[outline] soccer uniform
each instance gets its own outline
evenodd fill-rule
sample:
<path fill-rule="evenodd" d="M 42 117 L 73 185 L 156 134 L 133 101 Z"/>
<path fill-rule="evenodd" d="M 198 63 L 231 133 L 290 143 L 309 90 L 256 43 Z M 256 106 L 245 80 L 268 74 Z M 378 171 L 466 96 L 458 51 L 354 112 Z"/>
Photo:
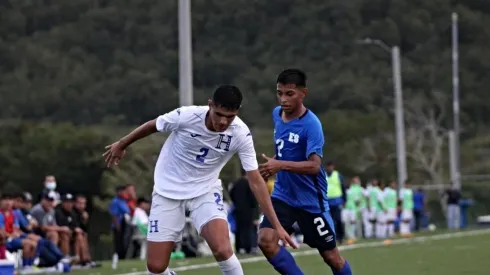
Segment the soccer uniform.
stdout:
<path fill-rule="evenodd" d="M 161 132 L 172 132 L 164 144 L 156 164 L 154 176 L 154 189 L 148 227 L 148 240 L 158 242 L 168 241 L 177 242 L 181 240 L 185 222 L 185 210 L 189 210 L 192 221 L 199 233 L 205 224 L 214 219 L 222 219 L 227 220 L 227 214 L 223 204 L 221 182 L 218 177 L 221 170 L 234 154 L 238 153 L 244 171 L 251 171 L 259 169 L 251 135 L 249 129 L 241 119 L 237 116 L 225 132 L 213 132 L 206 128 L 205 121 L 209 106 L 186 106 L 160 116 L 156 120 L 157 130 Z"/>
<path fill-rule="evenodd" d="M 402 202 L 402 208 L 401 219 L 404 220 L 411 220 L 413 217 L 413 207 L 414 209 L 413 193 L 412 189 L 406 188 L 402 188 L 400 191 L 399 198 Z"/>
<path fill-rule="evenodd" d="M 397 212 L 397 203 L 398 199 L 397 195 L 396 190 L 393 189 L 389 187 L 386 187 L 383 191 L 383 205 L 386 212 L 386 220 L 388 221 L 392 221 L 396 220 Z"/>
<path fill-rule="evenodd" d="M 306 175 L 281 170 L 277 174 L 272 195 L 272 202 L 280 222 L 284 229 L 290 233 L 294 232 L 293 225 L 297 222 L 304 236 L 304 242 L 313 248 L 317 248 L 321 252 L 332 249 L 336 247 L 334 227 L 328 210 L 326 173 L 322 166 L 318 175 Z M 309 155 L 316 154 L 322 158 L 323 154 L 324 137 L 321 123 L 314 113 L 308 110 L 300 117 L 286 123 L 281 119 L 282 110 L 279 106 L 273 110 L 274 134 L 276 158 L 279 160 L 300 162 L 308 160 Z M 265 216 L 260 227 L 265 228 L 273 228 L 270 222 Z"/>
<path fill-rule="evenodd" d="M 372 186 L 368 189 L 369 205 L 369 212 L 368 216 L 371 221 L 376 221 L 380 212 L 382 212 L 381 210 L 380 199 L 379 201 L 381 191 L 379 187 L 377 186 Z"/>
<path fill-rule="evenodd" d="M 343 219 L 344 223 L 349 223 L 356 222 L 358 213 L 358 202 L 360 202 L 361 198 L 361 193 L 360 186 L 356 186 L 354 185 L 349 188 L 348 189 L 346 193 L 347 200 L 346 201 L 345 207 L 343 210 Z"/>

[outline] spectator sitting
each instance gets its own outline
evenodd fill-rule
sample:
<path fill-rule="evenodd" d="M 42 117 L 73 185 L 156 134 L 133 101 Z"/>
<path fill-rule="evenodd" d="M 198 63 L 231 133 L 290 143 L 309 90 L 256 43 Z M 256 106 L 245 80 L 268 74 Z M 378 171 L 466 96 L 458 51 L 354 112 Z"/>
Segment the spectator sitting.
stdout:
<path fill-rule="evenodd" d="M 19 223 L 19 227 L 22 232 L 27 238 L 32 240 L 37 243 L 40 241 L 41 237 L 37 235 L 32 233 L 34 228 L 38 227 L 37 223 L 32 217 L 29 212 L 29 211 L 32 206 L 31 199 L 32 201 L 32 196 L 28 193 L 20 193 L 13 196 L 13 208 L 14 214 Z"/>
<path fill-rule="evenodd" d="M 97 267 L 98 265 L 97 263 L 93 262 L 91 257 L 88 236 L 88 225 L 89 215 L 86 210 L 87 204 L 87 198 L 83 195 L 80 194 L 75 197 L 75 202 L 73 210 L 74 210 L 74 215 L 77 224 L 82 231 L 83 236 L 84 236 L 83 240 L 84 244 L 80 249 L 84 249 L 79 253 L 83 253 L 86 255 L 87 261 L 84 265 L 92 267 Z"/>
<path fill-rule="evenodd" d="M 53 208 L 53 203 L 56 199 L 56 195 L 52 190 L 47 192 L 43 192 L 41 202 L 36 205 L 31 209 L 31 213 L 32 217 L 36 220 L 39 225 L 39 227 L 34 230 L 35 233 L 50 240 L 53 244 L 58 245 L 61 247 L 66 247 L 65 243 L 69 242 L 69 235 L 71 232 L 69 228 L 65 226 L 58 226 L 56 220 L 55 216 L 55 212 Z M 62 241 L 63 245 L 59 245 Z"/>
<path fill-rule="evenodd" d="M 61 241 L 61 250 L 65 255 L 69 255 L 70 251 L 70 246 L 72 243 L 74 250 L 73 248 L 75 254 L 78 258 L 80 264 L 85 265 L 91 262 L 90 255 L 88 255 L 88 242 L 84 233 L 77 222 L 77 219 L 73 210 L 75 197 L 71 194 L 68 193 L 61 196 L 61 204 L 57 206 L 55 212 L 55 216 L 58 226 L 62 226 L 70 228 L 70 233 L 67 237 L 69 238 L 67 242 Z"/>
<path fill-rule="evenodd" d="M 7 239 L 5 247 L 9 252 L 14 253 L 22 249 L 23 263 L 23 267 L 28 268 L 32 267 L 34 265 L 34 261 L 37 255 L 36 254 L 37 242 L 34 241 L 27 238 L 25 235 L 21 236 L 21 233 L 18 220 L 14 214 L 13 207 L 13 196 L 9 195 L 5 195 L 1 197 L 0 206 L 1 213 L 0 218 L 0 228 L 4 233 Z"/>
<path fill-rule="evenodd" d="M 85 233 L 86 234 L 88 234 L 88 225 L 89 215 L 87 211 L 86 210 L 87 204 L 87 200 L 85 196 L 83 195 L 77 195 L 75 199 L 74 211 L 77 222 L 79 226 Z"/>
<path fill-rule="evenodd" d="M 36 255 L 40 260 L 37 266 L 46 267 L 53 266 L 63 259 L 64 256 L 57 246 L 48 240 L 44 239 L 37 235 L 32 233 L 36 229 L 38 228 L 38 224 L 34 218 L 30 215 L 29 211 L 32 205 L 31 201 L 33 197 L 28 193 L 23 193 L 15 195 L 14 200 L 14 213 L 19 222 L 19 227 L 22 232 L 21 236 L 37 244 Z"/>

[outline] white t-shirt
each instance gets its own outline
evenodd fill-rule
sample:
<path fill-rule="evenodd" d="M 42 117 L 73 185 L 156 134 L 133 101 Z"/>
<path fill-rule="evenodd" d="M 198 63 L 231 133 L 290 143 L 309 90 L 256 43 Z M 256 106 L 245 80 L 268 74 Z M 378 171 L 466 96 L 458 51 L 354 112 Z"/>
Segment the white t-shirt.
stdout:
<path fill-rule="evenodd" d="M 157 130 L 163 132 L 172 132 L 163 146 L 155 167 L 154 180 L 154 191 L 162 196 L 173 199 L 191 199 L 202 195 L 210 191 L 214 187 L 222 185 L 218 177 L 221 170 L 234 154 L 238 153 L 244 171 L 250 171 L 258 169 L 258 165 L 252 137 L 248 127 L 240 118 L 236 117 L 227 130 L 223 132 L 211 132 L 205 125 L 206 114 L 209 110 L 209 106 L 189 106 L 182 107 L 158 117 L 156 121 Z"/>
<path fill-rule="evenodd" d="M 148 224 L 149 219 L 147 213 L 142 209 L 138 207 L 136 207 L 134 213 L 132 223 L 133 225 L 142 224 Z"/>

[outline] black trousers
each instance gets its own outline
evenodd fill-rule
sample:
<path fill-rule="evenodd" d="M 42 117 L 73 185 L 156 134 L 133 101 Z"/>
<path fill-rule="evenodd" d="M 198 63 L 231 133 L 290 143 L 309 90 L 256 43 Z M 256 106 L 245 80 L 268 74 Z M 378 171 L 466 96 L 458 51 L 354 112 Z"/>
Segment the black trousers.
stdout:
<path fill-rule="evenodd" d="M 342 242 L 344 238 L 344 225 L 342 221 L 342 210 L 340 206 L 330 206 L 330 213 L 333 220 L 334 221 L 335 231 L 338 243 Z"/>
<path fill-rule="evenodd" d="M 423 214 L 423 212 L 419 210 L 414 210 L 413 213 L 414 213 L 415 227 L 415 231 L 418 232 L 420 230 L 422 222 Z"/>
<path fill-rule="evenodd" d="M 251 252 L 254 245 L 254 236 L 256 236 L 257 227 L 253 224 L 253 220 L 238 220 L 237 218 L 236 225 L 235 248 L 237 252 L 241 249 L 244 249 L 247 254 Z"/>
<path fill-rule="evenodd" d="M 131 239 L 130 230 L 131 229 L 126 226 L 121 226 L 121 230 L 112 229 L 113 231 L 113 238 L 114 252 L 117 253 L 119 259 L 125 259 L 129 246 Z"/>

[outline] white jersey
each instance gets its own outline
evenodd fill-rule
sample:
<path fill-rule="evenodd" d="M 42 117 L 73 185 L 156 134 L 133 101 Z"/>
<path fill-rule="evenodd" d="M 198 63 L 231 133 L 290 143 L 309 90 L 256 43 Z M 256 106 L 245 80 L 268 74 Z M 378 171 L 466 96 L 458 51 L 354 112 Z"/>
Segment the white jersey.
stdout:
<path fill-rule="evenodd" d="M 225 132 L 214 132 L 209 130 L 205 124 L 206 115 L 209 110 L 209 106 L 188 106 L 182 107 L 158 117 L 156 121 L 157 130 L 161 132 L 172 132 L 164 144 L 155 167 L 154 180 L 154 192 L 164 197 L 179 200 L 195 198 L 208 192 L 214 187 L 222 185 L 218 177 L 221 170 L 234 154 L 238 153 L 244 171 L 250 171 L 258 169 L 258 165 L 252 137 L 248 126 L 237 116 Z"/>

